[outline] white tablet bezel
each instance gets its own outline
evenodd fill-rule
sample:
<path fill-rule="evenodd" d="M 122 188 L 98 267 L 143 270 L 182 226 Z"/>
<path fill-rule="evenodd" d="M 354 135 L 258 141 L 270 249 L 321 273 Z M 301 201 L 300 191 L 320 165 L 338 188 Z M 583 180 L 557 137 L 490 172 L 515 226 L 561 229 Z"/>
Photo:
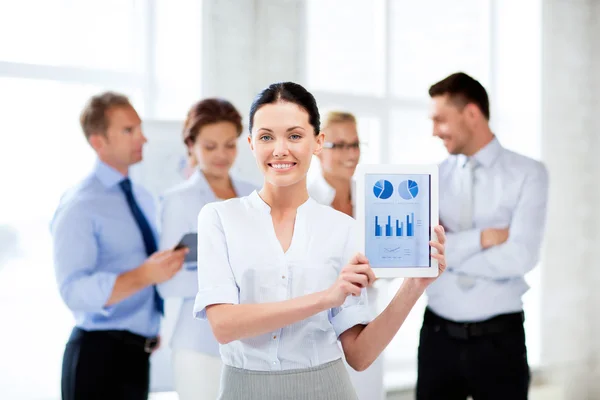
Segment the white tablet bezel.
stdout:
<path fill-rule="evenodd" d="M 384 165 L 377 165 L 359 164 L 355 172 L 356 192 L 356 197 L 355 201 L 356 209 L 356 219 L 358 224 L 360 249 L 361 253 L 365 254 L 365 234 L 366 228 L 365 213 L 365 178 L 367 174 L 401 174 L 405 175 L 416 174 L 425 174 L 430 175 L 431 179 L 430 196 L 431 228 L 430 236 L 432 240 L 436 240 L 436 236 L 433 228 L 439 224 L 439 199 L 438 166 L 434 164 L 432 165 L 394 165 L 390 164 Z M 437 259 L 431 258 L 430 267 L 426 268 L 419 267 L 415 268 L 398 267 L 372 268 L 377 278 L 415 277 L 437 277 L 439 272 Z M 437 251 L 430 246 L 430 253 Z"/>

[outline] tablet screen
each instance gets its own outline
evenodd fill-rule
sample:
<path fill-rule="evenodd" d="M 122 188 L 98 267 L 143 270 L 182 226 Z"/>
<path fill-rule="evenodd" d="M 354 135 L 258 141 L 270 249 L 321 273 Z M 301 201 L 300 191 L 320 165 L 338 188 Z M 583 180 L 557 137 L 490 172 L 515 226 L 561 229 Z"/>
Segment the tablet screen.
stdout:
<path fill-rule="evenodd" d="M 366 173 L 365 178 L 365 254 L 373 268 L 403 268 L 430 268 L 430 249 L 429 245 L 431 228 L 431 176 L 427 174 L 377 174 Z"/>

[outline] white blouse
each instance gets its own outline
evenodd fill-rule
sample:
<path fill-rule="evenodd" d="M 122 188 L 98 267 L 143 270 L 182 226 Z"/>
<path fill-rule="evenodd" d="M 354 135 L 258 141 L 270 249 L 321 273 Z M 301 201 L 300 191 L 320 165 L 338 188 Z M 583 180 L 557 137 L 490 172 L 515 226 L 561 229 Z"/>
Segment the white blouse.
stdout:
<path fill-rule="evenodd" d="M 198 218 L 198 276 L 199 290 L 195 300 L 194 313 L 195 318 L 206 319 L 205 307 L 212 304 L 252 304 L 282 301 L 327 289 L 335 282 L 341 270 L 357 251 L 357 239 L 355 221 L 347 215 L 309 199 L 298 208 L 291 245 L 284 254 L 274 230 L 269 207 L 255 191 L 249 196 L 206 205 L 200 212 Z M 341 358 L 342 352 L 337 342 L 339 334 L 356 325 L 369 323 L 373 318 L 367 303 L 367 295 L 364 289 L 359 297 L 349 296 L 341 307 L 324 311 L 299 322 L 256 337 L 242 339 L 220 346 L 222 360 L 227 365 L 248 370 L 275 371 L 303 368 L 320 365 Z"/>

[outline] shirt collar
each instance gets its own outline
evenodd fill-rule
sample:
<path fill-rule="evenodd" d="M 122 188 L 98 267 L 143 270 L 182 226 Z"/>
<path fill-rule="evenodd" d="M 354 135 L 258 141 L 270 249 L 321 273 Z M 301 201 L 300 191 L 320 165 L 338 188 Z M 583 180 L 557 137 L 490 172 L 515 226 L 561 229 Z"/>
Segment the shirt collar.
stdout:
<path fill-rule="evenodd" d="M 270 214 L 271 208 L 259 195 L 257 190 L 254 190 L 248 197 L 249 200 L 252 206 L 259 210 L 261 212 L 266 214 Z M 305 209 L 307 209 L 314 203 L 313 199 L 309 197 L 303 204 L 298 207 L 297 212 L 299 215 L 303 213 Z"/>
<path fill-rule="evenodd" d="M 208 189 L 210 192 L 210 187 L 203 173 L 198 169 L 196 169 L 193 173 L 188 179 L 189 182 L 194 185 L 198 185 L 201 189 L 202 190 Z"/>
<path fill-rule="evenodd" d="M 209 191 L 214 197 L 214 193 L 204 174 L 200 169 L 196 169 L 189 177 L 188 180 L 191 184 L 196 185 L 204 192 Z M 237 179 L 230 175 L 231 182 L 234 190 L 237 196 L 239 196 L 240 192 Z"/>
<path fill-rule="evenodd" d="M 98 179 L 106 188 L 110 188 L 116 185 L 120 182 L 127 177 L 122 175 L 120 172 L 98 159 L 95 164 L 93 173 Z"/>
<path fill-rule="evenodd" d="M 496 160 L 502 151 L 502 147 L 495 135 L 491 142 L 478 151 L 473 157 L 476 162 L 484 167 L 490 167 Z"/>
<path fill-rule="evenodd" d="M 476 165 L 480 165 L 484 167 L 490 167 L 494 163 L 501 153 L 503 148 L 496 137 L 494 137 L 491 142 L 490 142 L 471 157 Z M 464 167 L 469 160 L 469 157 L 462 155 L 458 158 L 460 166 Z"/>

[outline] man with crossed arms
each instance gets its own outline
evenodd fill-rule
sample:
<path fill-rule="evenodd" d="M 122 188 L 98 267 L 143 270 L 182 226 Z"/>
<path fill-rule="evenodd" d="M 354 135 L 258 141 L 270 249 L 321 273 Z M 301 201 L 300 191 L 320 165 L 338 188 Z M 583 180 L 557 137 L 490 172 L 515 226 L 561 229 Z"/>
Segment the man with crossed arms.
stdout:
<path fill-rule="evenodd" d="M 475 400 L 518 400 L 527 398 L 530 379 L 525 340 L 522 296 L 529 288 L 523 277 L 538 263 L 545 222 L 548 185 L 547 171 L 542 163 L 505 149 L 491 130 L 489 124 L 490 113 L 487 92 L 480 83 L 464 73 L 456 73 L 433 85 L 429 91 L 433 106 L 433 134 L 442 140 L 450 155 L 440 166 L 440 220 L 446 229 L 448 269 L 427 290 L 428 302 L 420 337 L 417 392 L 417 400 L 465 400 L 469 395 Z"/>

